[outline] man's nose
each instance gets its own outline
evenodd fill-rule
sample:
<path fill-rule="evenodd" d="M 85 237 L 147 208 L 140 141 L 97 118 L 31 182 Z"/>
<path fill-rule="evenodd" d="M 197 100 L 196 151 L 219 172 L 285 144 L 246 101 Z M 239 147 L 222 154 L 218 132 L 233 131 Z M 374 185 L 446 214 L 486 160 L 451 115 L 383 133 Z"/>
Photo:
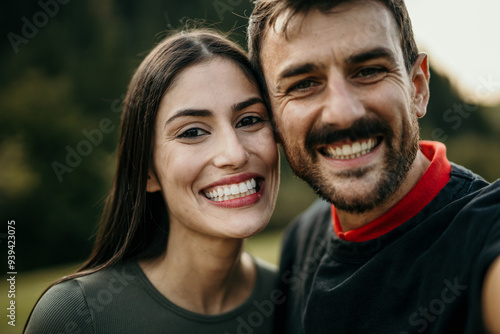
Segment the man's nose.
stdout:
<path fill-rule="evenodd" d="M 343 78 L 335 78 L 330 80 L 324 92 L 324 97 L 321 117 L 323 122 L 333 125 L 341 129 L 349 128 L 355 121 L 361 118 L 365 115 L 366 111 L 364 106 L 356 92 L 356 89 L 348 82 Z"/>

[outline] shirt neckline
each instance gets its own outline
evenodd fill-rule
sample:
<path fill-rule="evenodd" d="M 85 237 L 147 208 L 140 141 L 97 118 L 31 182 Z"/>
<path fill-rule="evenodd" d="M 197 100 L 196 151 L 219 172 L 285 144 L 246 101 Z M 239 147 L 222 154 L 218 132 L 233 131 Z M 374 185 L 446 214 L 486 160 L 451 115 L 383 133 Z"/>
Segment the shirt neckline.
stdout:
<path fill-rule="evenodd" d="M 262 269 L 259 265 L 254 257 L 250 254 L 256 267 L 256 278 L 255 285 L 249 297 L 241 304 L 235 308 L 225 313 L 214 315 L 207 315 L 194 312 L 185 309 L 175 304 L 157 290 L 153 285 L 142 269 L 135 260 L 132 265 L 143 285 L 151 296 L 161 305 L 171 311 L 185 318 L 198 322 L 204 322 L 208 323 L 223 322 L 233 318 L 244 313 L 247 309 L 253 305 L 252 302 L 257 296 L 262 285 Z"/>
<path fill-rule="evenodd" d="M 362 242 L 375 239 L 391 231 L 399 226 L 413 217 L 433 200 L 450 179 L 451 165 L 446 156 L 446 149 L 445 145 L 439 142 L 427 141 L 420 141 L 420 150 L 431 162 L 424 174 L 413 188 L 395 205 L 388 211 L 371 222 L 356 229 L 343 233 L 339 220 L 335 206 L 331 204 L 331 214 L 335 233 L 339 239 L 354 242 Z"/>

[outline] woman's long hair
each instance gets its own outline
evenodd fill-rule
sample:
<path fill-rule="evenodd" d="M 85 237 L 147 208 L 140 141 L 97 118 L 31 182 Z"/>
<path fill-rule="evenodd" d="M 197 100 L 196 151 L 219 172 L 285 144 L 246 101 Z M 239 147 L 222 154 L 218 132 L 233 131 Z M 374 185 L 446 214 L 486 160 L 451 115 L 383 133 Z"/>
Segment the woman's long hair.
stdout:
<path fill-rule="evenodd" d="M 179 32 L 161 41 L 144 59 L 131 79 L 123 105 L 118 151 L 118 163 L 111 190 L 108 196 L 100 222 L 93 250 L 88 260 L 73 274 L 66 276 L 55 282 L 51 286 L 67 280 L 92 273 L 130 259 L 141 259 L 154 258 L 160 255 L 166 250 L 169 227 L 166 205 L 161 192 L 147 193 L 146 188 L 149 170 L 154 171 L 153 150 L 155 122 L 161 100 L 180 72 L 188 67 L 218 58 L 233 61 L 252 82 L 257 83 L 246 54 L 242 48 L 222 35 L 211 30 L 198 30 Z"/>
<path fill-rule="evenodd" d="M 256 81 L 246 54 L 241 47 L 219 34 L 209 30 L 195 30 L 188 32 L 181 32 L 165 39 L 148 54 L 136 71 L 129 85 L 124 102 L 118 151 L 118 164 L 111 191 L 107 199 L 99 227 L 94 247 L 90 257 L 73 276 L 90 273 L 132 258 L 154 258 L 163 253 L 166 248 L 169 227 L 166 206 L 161 192 L 147 193 L 146 188 L 149 170 L 154 172 L 153 155 L 153 142 L 156 117 L 161 100 L 180 72 L 190 66 L 211 60 L 216 57 L 230 60 L 237 64 L 251 81 Z"/>

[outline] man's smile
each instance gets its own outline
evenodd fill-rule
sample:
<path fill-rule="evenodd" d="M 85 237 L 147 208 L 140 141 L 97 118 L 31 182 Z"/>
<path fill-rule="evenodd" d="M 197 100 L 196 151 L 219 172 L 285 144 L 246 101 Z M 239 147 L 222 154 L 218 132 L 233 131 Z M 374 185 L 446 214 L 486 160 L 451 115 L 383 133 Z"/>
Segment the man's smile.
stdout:
<path fill-rule="evenodd" d="M 373 151 L 376 146 L 379 145 L 383 138 L 379 136 L 371 138 L 359 140 L 352 142 L 336 143 L 331 145 L 325 146 L 319 148 L 319 152 L 324 155 L 332 159 L 344 160 L 357 158 L 367 154 Z"/>

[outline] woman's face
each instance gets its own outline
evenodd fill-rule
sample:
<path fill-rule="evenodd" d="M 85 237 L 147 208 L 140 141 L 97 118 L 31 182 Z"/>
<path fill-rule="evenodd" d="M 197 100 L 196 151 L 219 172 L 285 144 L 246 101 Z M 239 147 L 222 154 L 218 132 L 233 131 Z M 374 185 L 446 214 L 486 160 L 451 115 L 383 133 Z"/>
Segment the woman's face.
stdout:
<path fill-rule="evenodd" d="M 194 233 L 223 238 L 241 238 L 248 237 L 262 230 L 267 224 L 274 208 L 279 182 L 279 156 L 268 114 L 255 84 L 251 82 L 237 65 L 228 60 L 218 58 L 184 69 L 162 99 L 156 120 L 153 156 L 156 176 L 150 172 L 147 189 L 150 192 L 161 190 L 167 205 L 171 228 L 178 227 Z"/>

